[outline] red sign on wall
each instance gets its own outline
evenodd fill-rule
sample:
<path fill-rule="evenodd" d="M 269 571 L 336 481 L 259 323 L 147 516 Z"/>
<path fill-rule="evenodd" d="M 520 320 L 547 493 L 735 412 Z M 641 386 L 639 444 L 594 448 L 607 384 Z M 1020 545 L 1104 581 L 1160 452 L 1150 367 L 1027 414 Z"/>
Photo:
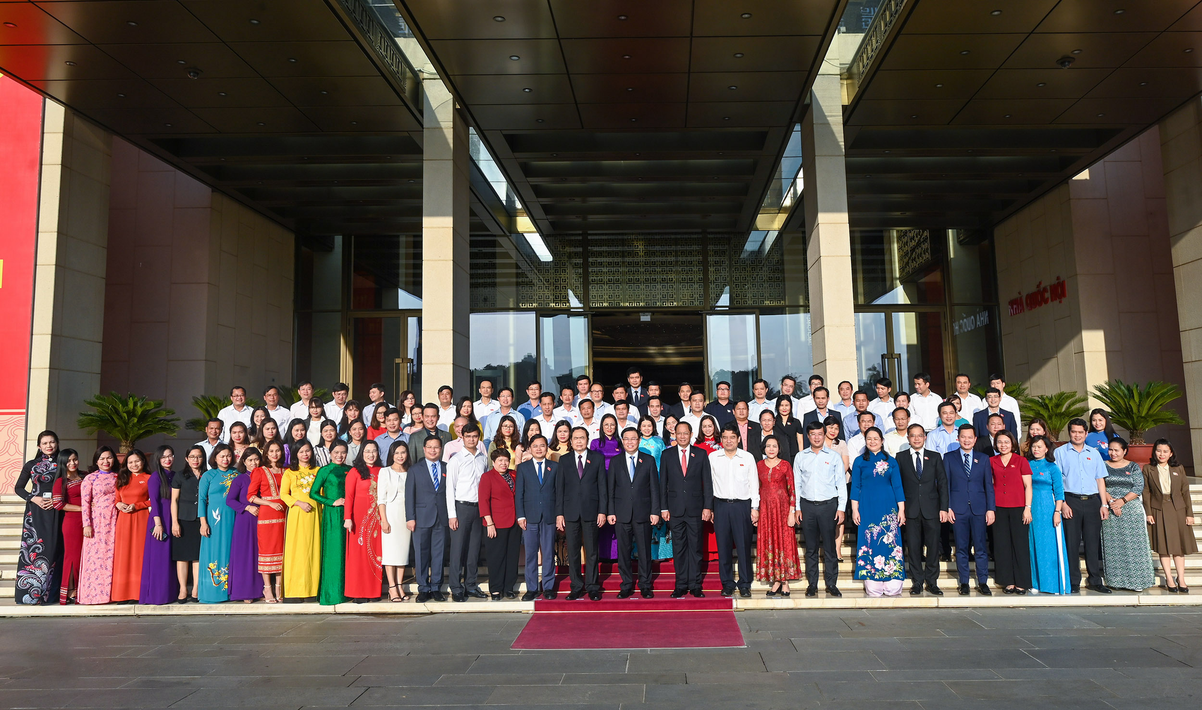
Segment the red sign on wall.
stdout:
<path fill-rule="evenodd" d="M 1058 276 L 1052 284 L 1045 286 L 1041 282 L 1037 284 L 1034 290 L 1024 295 L 1020 293 L 1019 297 L 1012 299 L 1008 302 L 1010 316 L 1015 316 L 1036 309 L 1053 302 L 1059 303 L 1067 298 L 1067 283 Z"/>

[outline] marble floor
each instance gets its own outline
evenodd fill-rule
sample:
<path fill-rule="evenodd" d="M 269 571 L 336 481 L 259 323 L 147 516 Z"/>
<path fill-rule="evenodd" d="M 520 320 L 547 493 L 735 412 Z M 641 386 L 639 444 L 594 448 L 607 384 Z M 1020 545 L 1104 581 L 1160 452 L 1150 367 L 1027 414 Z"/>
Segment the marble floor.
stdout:
<path fill-rule="evenodd" d="M 131 708 L 503 706 L 597 708 L 902 708 L 921 710 L 980 708 L 1196 708 L 1202 691 L 1202 611 L 1192 607 L 1116 607 L 1112 608 L 822 610 L 740 611 L 737 616 L 748 646 L 743 649 L 517 652 L 509 648 L 529 616 L 509 613 L 431 614 L 416 616 L 314 615 L 76 618 L 9 618 L 0 623 L 0 708 Z"/>

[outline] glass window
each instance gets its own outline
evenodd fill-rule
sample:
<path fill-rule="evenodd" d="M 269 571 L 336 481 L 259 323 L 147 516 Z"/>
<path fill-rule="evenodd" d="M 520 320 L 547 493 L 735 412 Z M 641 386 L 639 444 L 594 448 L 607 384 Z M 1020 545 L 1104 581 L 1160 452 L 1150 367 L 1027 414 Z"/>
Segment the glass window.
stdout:
<path fill-rule="evenodd" d="M 557 315 L 540 319 L 541 337 L 541 353 L 539 379 L 544 390 L 555 393 L 557 403 L 560 388 L 573 387 L 577 377 L 589 373 L 589 318 L 584 316 Z"/>
<path fill-rule="evenodd" d="M 353 238 L 353 255 L 352 310 L 396 309 L 420 309 L 422 288 L 421 235 L 390 235 L 386 236 L 358 236 Z"/>
<path fill-rule="evenodd" d="M 296 358 L 295 377 L 296 381 L 311 380 L 320 387 L 329 388 L 341 378 L 342 337 L 341 326 L 343 313 L 339 312 L 296 312 L 296 341 L 295 350 Z"/>
<path fill-rule="evenodd" d="M 963 245 L 958 241 L 959 230 L 947 230 L 948 264 L 951 281 L 951 297 L 953 303 L 997 303 L 995 279 L 996 268 L 993 262 L 992 239 L 976 245 Z"/>
<path fill-rule="evenodd" d="M 943 244 L 940 240 L 931 238 L 928 230 L 851 230 L 853 287 L 857 304 L 911 304 L 940 303 L 944 302 L 942 267 Z"/>
<path fill-rule="evenodd" d="M 947 394 L 943 343 L 942 314 L 936 312 L 892 313 L 892 321 L 894 352 L 898 357 L 896 372 L 892 376 L 894 380 L 895 391 L 913 391 L 913 375 L 924 370 L 931 375 L 931 389 L 938 394 Z"/>
<path fill-rule="evenodd" d="M 409 370 L 402 354 L 404 345 L 402 329 L 407 326 L 406 319 L 398 317 L 366 317 L 353 319 L 353 329 L 354 366 L 353 370 L 352 395 L 366 403 L 369 388 L 375 383 L 383 383 L 389 400 L 395 402 L 401 390 L 409 388 L 405 379 Z"/>
<path fill-rule="evenodd" d="M 473 313 L 470 317 L 470 365 L 472 372 L 472 394 L 476 393 L 480 380 L 491 379 L 495 391 L 507 386 L 521 392 L 536 375 L 536 334 L 537 320 L 534 312 L 496 312 L 492 313 Z"/>
<path fill-rule="evenodd" d="M 761 313 L 759 320 L 760 346 L 760 360 L 763 378 L 768 381 L 771 393 L 778 393 L 780 380 L 787 375 L 794 377 L 800 389 L 804 391 L 813 366 L 810 315 L 808 311 L 790 311 L 782 313 L 771 314 Z"/>
<path fill-rule="evenodd" d="M 757 344 L 756 319 L 755 314 L 707 315 L 706 322 L 707 371 L 708 380 L 707 399 L 712 399 L 715 383 L 725 380 L 731 383 L 732 399 L 749 399 L 751 395 L 751 385 L 759 376 Z"/>
<path fill-rule="evenodd" d="M 887 329 L 888 313 L 855 313 L 855 332 L 859 372 L 857 388 L 869 393 L 870 399 L 874 398 L 873 387 L 876 380 L 886 375 L 885 361 L 888 356 Z"/>
<path fill-rule="evenodd" d="M 470 300 L 472 312 L 524 308 L 582 309 L 584 298 L 582 249 L 580 238 L 551 237 L 543 240 L 552 259 L 544 262 L 532 249 L 524 237 L 517 234 L 514 238 L 476 235 L 471 240 Z"/>
<path fill-rule="evenodd" d="M 955 306 L 951 308 L 952 317 L 951 330 L 957 353 L 957 371 L 968 374 L 972 382 L 985 382 L 990 374 L 1002 370 L 1000 337 L 998 329 L 997 308 L 989 306 Z"/>

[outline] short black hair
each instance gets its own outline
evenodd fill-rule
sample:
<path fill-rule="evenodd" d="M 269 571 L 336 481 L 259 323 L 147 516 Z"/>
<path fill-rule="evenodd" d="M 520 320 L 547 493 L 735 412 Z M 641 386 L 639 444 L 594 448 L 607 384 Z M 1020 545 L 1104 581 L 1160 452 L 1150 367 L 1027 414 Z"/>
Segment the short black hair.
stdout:
<path fill-rule="evenodd" d="M 908 419 L 911 416 L 909 410 L 903 407 L 896 407 L 891 413 L 891 417 L 896 415 L 899 412 L 905 413 Z"/>
<path fill-rule="evenodd" d="M 723 380 L 718 382 L 717 382 L 715 386 L 715 392 L 718 387 L 720 387 L 724 385 L 730 388 L 731 386 L 730 382 Z"/>
<path fill-rule="evenodd" d="M 527 384 L 526 388 L 528 389 L 529 387 L 537 385 L 541 388 L 541 384 L 542 383 L 537 380 L 532 380 Z"/>
<path fill-rule="evenodd" d="M 769 385 L 767 381 L 761 378 L 753 381 L 752 386 L 756 386 L 754 385 L 763 384 L 767 389 Z"/>
<path fill-rule="evenodd" d="M 647 399 L 648 404 L 653 400 L 660 402 L 662 406 L 662 398 L 659 396 L 651 396 L 647 398 Z"/>
<path fill-rule="evenodd" d="M 425 410 L 433 410 L 437 413 L 441 411 L 438 405 L 431 402 L 429 402 L 423 405 L 423 414 Z"/>
<path fill-rule="evenodd" d="M 992 394 L 996 394 L 1001 396 L 1001 392 L 998 388 L 990 387 L 985 390 L 986 395 Z"/>
<path fill-rule="evenodd" d="M 244 386 L 236 385 L 232 387 L 230 392 L 231 396 L 236 391 L 241 390 L 245 396 L 246 390 Z"/>
<path fill-rule="evenodd" d="M 881 377 L 875 382 L 875 386 L 884 386 L 888 388 L 892 389 L 893 384 L 890 378 L 886 377 Z"/>
<path fill-rule="evenodd" d="M 580 375 L 574 380 L 578 383 L 583 380 L 591 383 L 591 378 L 587 375 Z"/>
<path fill-rule="evenodd" d="M 989 381 L 991 382 L 996 380 L 1005 383 L 1005 376 L 1001 373 L 992 373 L 989 377 Z"/>
<path fill-rule="evenodd" d="M 918 423 L 912 423 L 907 428 L 907 434 L 912 431 L 917 427 L 920 430 L 925 434 L 925 428 L 922 424 Z"/>
<path fill-rule="evenodd" d="M 641 369 L 636 366 L 632 366 L 627 369 L 626 374 L 627 378 L 631 375 L 636 374 L 642 375 Z"/>
<path fill-rule="evenodd" d="M 966 423 L 960 426 L 957 431 L 958 434 L 962 433 L 966 430 L 972 432 L 975 437 L 976 433 L 974 426 Z"/>
<path fill-rule="evenodd" d="M 214 417 L 206 420 L 206 429 L 208 424 L 217 423 L 221 425 L 224 429 L 224 422 L 218 418 Z M 39 436 L 40 441 L 41 436 Z"/>
<path fill-rule="evenodd" d="M 332 388 L 332 393 L 345 392 L 349 392 L 349 387 L 346 383 L 340 382 Z"/>
<path fill-rule="evenodd" d="M 386 393 L 386 387 L 384 383 L 380 382 L 376 382 L 370 385 L 369 390 L 374 389 L 378 390 L 382 393 Z"/>
<path fill-rule="evenodd" d="M 828 389 L 824 386 L 820 386 L 813 388 L 811 394 L 815 394 L 819 391 L 825 392 L 829 398 L 830 393 Z"/>
<path fill-rule="evenodd" d="M 807 384 L 812 384 L 816 379 L 820 384 L 824 384 L 824 379 L 821 375 L 817 374 L 811 374 L 807 381 Z"/>
<path fill-rule="evenodd" d="M 955 404 L 948 399 L 941 402 L 938 407 L 937 411 L 941 413 L 942 409 L 945 407 L 950 407 L 955 411 Z"/>
<path fill-rule="evenodd" d="M 796 378 L 790 375 L 786 375 L 781 378 L 781 384 L 782 384 L 786 381 L 792 381 L 792 382 L 796 383 Z"/>
<path fill-rule="evenodd" d="M 1087 433 L 1089 430 L 1089 426 L 1085 419 L 1077 417 L 1070 420 L 1066 428 L 1067 430 L 1071 430 L 1074 426 L 1081 426 Z"/>
<path fill-rule="evenodd" d="M 817 421 L 812 421 L 805 426 L 805 431 L 808 436 L 809 431 L 821 430 L 825 431 L 825 424 L 821 422 Z"/>
<path fill-rule="evenodd" d="M 862 390 L 856 390 L 853 394 L 853 401 L 856 396 L 863 395 L 867 399 L 871 399 L 870 395 L 866 391 Z"/>
<path fill-rule="evenodd" d="M 513 396 L 514 394 L 513 390 L 511 388 L 507 387 L 502 387 L 497 393 L 498 397 L 502 394 L 507 391 Z"/>
<path fill-rule="evenodd" d="M 920 380 L 929 384 L 931 381 L 931 375 L 926 372 L 919 372 L 914 374 L 912 378 L 914 380 Z"/>
<path fill-rule="evenodd" d="M 442 385 L 437 389 L 437 394 L 441 394 L 444 391 L 451 391 L 453 394 L 453 388 L 448 385 Z"/>
<path fill-rule="evenodd" d="M 539 397 L 540 401 L 543 399 L 551 399 L 554 403 L 555 399 L 555 395 L 551 392 L 542 392 Z"/>

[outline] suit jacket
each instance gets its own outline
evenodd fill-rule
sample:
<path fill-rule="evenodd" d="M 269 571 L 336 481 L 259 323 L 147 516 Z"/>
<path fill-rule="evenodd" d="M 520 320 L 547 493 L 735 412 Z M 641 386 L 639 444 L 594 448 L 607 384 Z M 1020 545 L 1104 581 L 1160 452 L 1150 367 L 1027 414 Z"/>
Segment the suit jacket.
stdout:
<path fill-rule="evenodd" d="M 687 404 L 683 402 L 678 402 L 674 404 L 665 405 L 663 412 L 663 417 L 671 416 L 675 416 L 678 421 L 687 413 Z"/>
<path fill-rule="evenodd" d="M 1183 467 L 1177 466 L 1170 466 L 1170 486 L 1168 491 L 1161 490 L 1156 464 L 1150 463 L 1142 467 L 1144 479 L 1144 488 L 1143 499 L 1146 515 L 1153 515 L 1154 509 L 1166 513 L 1174 510 L 1180 518 L 1179 525 L 1184 525 L 1184 517 L 1194 517 L 1192 499 L 1189 489 L 1189 480 Z"/>
<path fill-rule="evenodd" d="M 608 514 L 615 515 L 619 523 L 645 522 L 649 523 L 651 514 L 659 515 L 661 510 L 659 490 L 659 479 L 654 457 L 642 451 L 637 452 L 634 481 L 630 478 L 627 462 L 630 455 L 623 451 L 611 460 L 608 482 L 609 507 Z"/>
<path fill-rule="evenodd" d="M 647 400 L 649 397 L 646 386 L 642 385 L 637 392 L 633 387 L 627 387 L 628 395 L 627 399 L 633 408 L 637 409 L 637 415 L 641 416 L 646 413 Z M 632 414 L 636 413 L 633 409 Z"/>
<path fill-rule="evenodd" d="M 604 466 L 604 454 L 590 450 L 585 452 L 584 476 L 579 475 L 576 462 L 576 451 L 571 451 L 562 455 L 559 460 L 560 465 L 558 485 L 556 491 L 556 515 L 562 515 L 567 521 L 594 520 L 598 514 L 608 515 L 608 479 Z"/>
<path fill-rule="evenodd" d="M 802 432 L 805 433 L 805 427 L 809 425 L 812 422 L 824 423 L 825 417 L 820 418 L 817 410 L 813 410 L 806 413 L 802 420 Z M 841 420 L 843 418 L 841 414 L 828 406 L 827 416 L 833 415 L 837 417 Z"/>
<path fill-rule="evenodd" d="M 490 469 L 482 475 L 478 489 L 478 497 L 481 520 L 486 516 L 492 516 L 495 527 L 499 529 L 505 529 L 513 527 L 516 523 L 515 500 L 515 491 L 512 491 L 501 474 L 494 469 Z"/>
<path fill-rule="evenodd" d="M 975 451 L 982 454 L 987 457 L 995 456 L 999 454 L 995 447 L 994 442 L 990 440 L 988 433 L 978 438 L 974 447 Z"/>
<path fill-rule="evenodd" d="M 535 461 L 532 459 L 517 466 L 517 477 L 515 491 L 515 511 L 518 519 L 525 518 L 529 524 L 551 524 L 555 523 L 557 487 L 559 482 L 557 463 L 544 458 L 544 473 L 542 485 L 539 481 Z"/>
<path fill-rule="evenodd" d="M 971 514 L 976 515 L 983 515 L 988 511 L 995 511 L 995 502 L 992 478 L 992 472 L 988 457 L 974 451 L 970 470 L 965 470 L 961 449 L 958 447 L 953 451 L 944 454 L 944 466 L 948 479 L 949 508 L 958 516 Z"/>
<path fill-rule="evenodd" d="M 452 433 L 438 429 L 436 434 L 423 429 L 408 435 L 407 436 L 406 444 L 409 450 L 410 461 L 420 461 L 425 458 L 424 449 L 424 444 L 427 437 L 431 435 L 437 435 L 444 447 L 452 438 Z M 388 452 L 381 450 L 380 455 L 382 461 L 388 454 Z"/>
<path fill-rule="evenodd" d="M 911 519 L 923 518 L 930 519 L 937 519 L 940 512 L 948 509 L 949 505 L 948 481 L 941 454 L 924 449 L 921 478 L 916 473 L 912 451 L 908 446 L 896 458 L 900 470 L 906 503 L 906 516 Z"/>
<path fill-rule="evenodd" d="M 973 416 L 973 426 L 977 433 L 978 439 L 983 437 L 988 439 L 987 421 L 990 415 L 987 408 L 976 412 Z M 998 411 L 1002 415 L 1004 422 L 1004 428 L 1018 437 L 1017 425 L 1013 414 L 1007 410 L 1003 409 Z"/>
<path fill-rule="evenodd" d="M 747 437 L 748 441 L 744 442 L 741 433 L 739 449 L 744 449 L 749 453 L 758 461 L 762 458 L 761 427 L 755 422 L 749 421 Z M 677 464 L 679 467 L 679 460 Z"/>
<path fill-rule="evenodd" d="M 660 457 L 660 500 L 661 510 L 668 510 L 672 517 L 682 516 L 699 517 L 704 509 L 713 510 L 712 477 L 709 462 L 708 453 L 700 447 L 690 446 L 686 475 L 682 474 L 680 463 L 680 449 L 676 447 L 665 448 Z"/>
<path fill-rule="evenodd" d="M 408 472 L 405 484 L 405 497 L 406 519 L 416 521 L 417 527 L 430 528 L 440 525 L 444 526 L 448 525 L 448 513 L 446 501 L 446 463 L 438 462 L 439 479 L 439 490 L 435 490 L 427 460 L 423 456 Z"/>

